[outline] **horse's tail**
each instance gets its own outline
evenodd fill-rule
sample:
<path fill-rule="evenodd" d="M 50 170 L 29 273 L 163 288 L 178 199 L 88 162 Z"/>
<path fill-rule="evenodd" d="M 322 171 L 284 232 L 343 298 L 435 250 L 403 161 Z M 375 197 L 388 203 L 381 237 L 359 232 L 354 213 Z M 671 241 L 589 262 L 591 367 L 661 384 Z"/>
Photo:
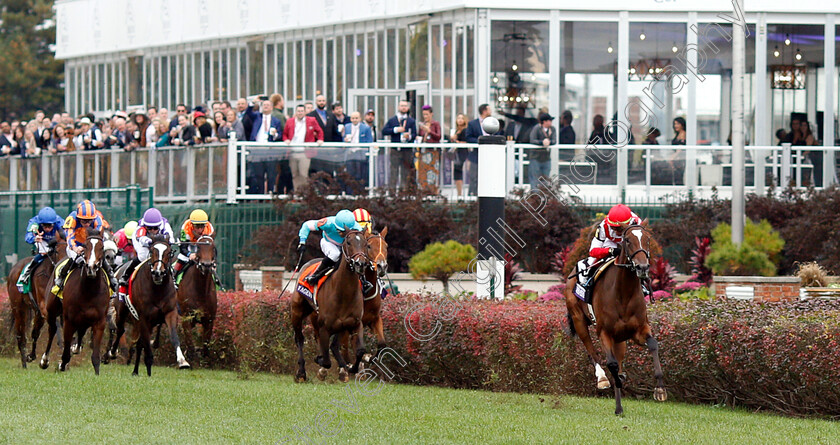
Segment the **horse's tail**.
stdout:
<path fill-rule="evenodd" d="M 567 325 L 568 325 L 565 330 L 564 330 L 566 334 L 573 338 L 577 335 L 572 317 L 570 313 L 567 313 L 566 317 L 567 319 Z"/>

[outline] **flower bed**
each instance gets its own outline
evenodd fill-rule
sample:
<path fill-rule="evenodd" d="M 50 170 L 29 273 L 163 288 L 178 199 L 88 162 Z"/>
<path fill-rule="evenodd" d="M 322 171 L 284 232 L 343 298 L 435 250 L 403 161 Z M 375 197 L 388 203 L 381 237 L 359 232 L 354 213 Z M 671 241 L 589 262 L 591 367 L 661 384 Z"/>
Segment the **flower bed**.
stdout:
<path fill-rule="evenodd" d="M 650 305 L 649 316 L 660 345 L 666 384 L 673 399 L 702 404 L 721 403 L 800 416 L 840 417 L 840 387 L 835 383 L 840 367 L 840 302 L 820 300 L 762 304 L 736 301 L 683 301 L 675 299 Z M 501 391 L 562 393 L 590 395 L 596 394 L 594 372 L 578 339 L 569 337 L 562 331 L 566 325 L 565 301 L 464 301 L 458 315 L 446 321 L 430 297 L 410 295 L 385 299 L 383 315 L 388 345 L 408 362 L 404 367 L 389 365 L 399 382 Z M 279 298 L 273 293 L 220 293 L 218 319 L 211 350 L 216 367 L 292 374 L 297 360 L 288 314 L 288 297 Z M 649 397 L 654 382 L 650 356 L 645 348 L 630 345 L 625 363 L 631 394 Z M 1 351 L 7 355 L 15 354 L 6 295 L 0 292 Z M 407 314 L 417 334 L 438 333 L 429 341 L 420 341 L 408 334 L 404 321 Z M 164 346 L 156 352 L 156 363 L 173 362 L 170 349 Z M 311 328 L 306 328 L 308 362 L 315 356 Z"/>

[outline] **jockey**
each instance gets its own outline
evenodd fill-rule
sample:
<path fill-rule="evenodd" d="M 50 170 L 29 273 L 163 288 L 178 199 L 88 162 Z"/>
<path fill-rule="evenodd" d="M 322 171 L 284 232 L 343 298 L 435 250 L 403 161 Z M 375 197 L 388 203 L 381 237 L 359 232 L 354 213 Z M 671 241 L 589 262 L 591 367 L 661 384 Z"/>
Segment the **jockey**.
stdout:
<path fill-rule="evenodd" d="M 82 264 L 84 261 L 83 253 L 87 235 L 87 229 L 103 230 L 105 221 L 92 202 L 88 200 L 84 200 L 78 205 L 76 210 L 67 217 L 64 222 L 65 237 L 67 241 L 67 257 L 71 260 L 73 264 Z M 59 275 L 56 279 L 56 285 L 61 290 L 65 280 L 72 267 L 63 267 Z M 107 261 L 103 263 L 103 268 L 108 275 L 112 289 L 115 290 L 116 283 L 110 266 Z"/>
<path fill-rule="evenodd" d="M 177 275 L 188 261 L 195 260 L 198 247 L 195 243 L 203 236 L 215 237 L 215 230 L 213 226 L 209 221 L 209 217 L 205 211 L 201 209 L 196 209 L 191 212 L 189 218 L 182 224 L 179 240 L 181 242 L 179 254 L 174 269 Z"/>
<path fill-rule="evenodd" d="M 65 238 L 61 228 L 64 220 L 50 207 L 44 207 L 37 215 L 29 220 L 25 237 L 25 241 L 33 246 L 37 251 L 36 255 L 25 268 L 18 281 L 20 286 L 28 282 L 33 272 L 43 261 L 50 249 L 49 243 Z"/>
<path fill-rule="evenodd" d="M 144 212 L 143 216 L 137 223 L 138 227 L 134 233 L 132 241 L 133 247 L 137 255 L 131 262 L 119 280 L 119 297 L 122 302 L 128 291 L 128 283 L 136 267 L 143 261 L 147 260 L 151 254 L 149 250 L 153 243 L 152 237 L 162 235 L 168 239 L 169 243 L 175 243 L 173 232 L 168 220 L 161 215 L 160 211 L 155 208 L 149 208 Z"/>
<path fill-rule="evenodd" d="M 359 208 L 355 210 L 354 209 L 353 214 L 358 224 L 362 227 L 363 231 L 367 234 L 371 233 L 373 228 L 372 219 L 370 213 L 366 210 L 362 208 Z"/>
<path fill-rule="evenodd" d="M 319 220 L 311 220 L 304 222 L 299 232 L 300 243 L 298 247 L 298 252 L 301 256 L 305 250 L 305 244 L 311 231 L 320 231 L 322 236 L 320 243 L 321 249 L 325 256 L 318 268 L 314 273 L 305 279 L 312 287 L 331 269 L 339 263 L 344 236 L 349 230 L 363 230 L 351 212 L 345 209 L 340 211 L 334 216 L 323 218 Z M 360 276 L 363 287 L 363 292 L 368 293 L 373 285 Z"/>
<path fill-rule="evenodd" d="M 585 280 L 583 285 L 588 288 L 589 276 L 594 268 L 590 267 L 608 257 L 616 257 L 620 254 L 623 233 L 618 230 L 622 225 L 641 224 L 642 222 L 641 218 L 633 212 L 626 205 L 618 204 L 611 208 L 606 218 L 598 225 L 595 236 L 590 244 L 589 257 L 586 261 L 586 268 L 583 274 Z M 642 287 L 646 294 L 648 291 L 644 282 Z"/>
<path fill-rule="evenodd" d="M 121 264 L 126 260 L 132 259 L 137 256 L 132 242 L 133 236 L 138 226 L 136 221 L 130 221 L 125 224 L 126 225 L 115 233 L 113 238 L 118 248 L 118 252 L 122 254 L 119 258 L 122 258 L 117 262 Z"/>

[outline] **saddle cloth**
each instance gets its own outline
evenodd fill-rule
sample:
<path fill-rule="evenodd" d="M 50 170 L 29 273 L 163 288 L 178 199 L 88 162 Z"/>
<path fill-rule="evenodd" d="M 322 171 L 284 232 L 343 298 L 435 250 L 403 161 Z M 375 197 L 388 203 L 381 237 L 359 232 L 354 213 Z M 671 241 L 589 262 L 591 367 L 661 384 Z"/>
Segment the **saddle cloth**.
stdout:
<path fill-rule="evenodd" d="M 34 270 L 28 281 L 23 281 L 23 277 L 25 276 L 32 265 L 32 263 L 30 260 L 22 270 L 16 283 L 16 285 L 20 293 L 25 294 L 30 293 L 31 287 L 32 275 L 34 275 Z"/>
<path fill-rule="evenodd" d="M 58 285 L 54 285 L 51 290 L 51 293 L 63 301 L 63 292 L 66 287 L 66 284 L 70 277 L 72 273 L 67 273 L 60 289 Z M 54 272 L 56 280 L 61 274 L 63 269 L 68 266 L 71 260 L 70 258 L 66 258 L 57 264 Z M 110 280 L 107 273 L 104 273 L 106 284 L 109 290 L 109 295 L 111 292 L 110 290 L 111 286 Z"/>
<path fill-rule="evenodd" d="M 586 301 L 586 288 L 592 288 L 602 273 L 611 265 L 615 262 L 616 258 L 611 258 L 606 261 L 601 263 L 597 263 L 588 267 L 596 267 L 596 270 L 589 280 L 584 284 L 581 283 L 579 277 L 573 292 L 576 297 L 582 301 L 586 302 L 587 304 L 591 304 L 591 301 Z M 578 263 L 579 272 L 583 262 L 585 264 L 586 260 L 582 260 L 582 261 Z M 583 275 L 582 271 L 579 276 Z"/>
<path fill-rule="evenodd" d="M 329 270 L 318 282 L 314 287 L 307 282 L 306 278 L 312 275 L 321 263 L 321 261 L 316 261 L 316 262 L 305 268 L 300 275 L 297 281 L 297 285 L 296 287 L 298 292 L 305 297 L 316 310 L 318 309 L 317 300 L 317 289 L 323 284 L 334 269 Z"/>

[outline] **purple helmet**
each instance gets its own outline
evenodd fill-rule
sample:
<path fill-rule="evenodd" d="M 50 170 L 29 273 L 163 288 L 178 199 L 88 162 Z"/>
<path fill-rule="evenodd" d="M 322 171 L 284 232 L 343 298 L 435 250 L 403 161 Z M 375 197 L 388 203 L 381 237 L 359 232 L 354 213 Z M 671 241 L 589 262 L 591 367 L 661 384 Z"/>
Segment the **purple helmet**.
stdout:
<path fill-rule="evenodd" d="M 164 220 L 159 210 L 155 208 L 150 208 L 145 211 L 142 220 L 143 225 L 149 227 L 158 227 L 163 226 Z"/>

